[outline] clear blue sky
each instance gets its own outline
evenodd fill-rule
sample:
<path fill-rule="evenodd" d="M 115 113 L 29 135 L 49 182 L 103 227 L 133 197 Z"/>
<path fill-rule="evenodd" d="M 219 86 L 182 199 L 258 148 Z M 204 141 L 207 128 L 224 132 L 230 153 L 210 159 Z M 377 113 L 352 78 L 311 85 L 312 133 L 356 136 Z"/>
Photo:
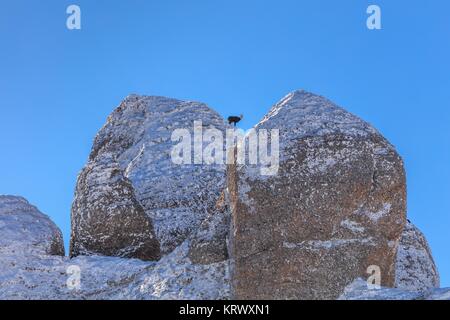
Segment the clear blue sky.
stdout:
<path fill-rule="evenodd" d="M 443 285 L 450 286 L 450 127 L 450 2 L 446 0 L 418 1 L 311 0 L 273 1 L 251 0 L 242 1 L 180 0 L 157 1 L 45 0 L 2 0 L 0 6 L 0 194 L 16 194 L 24 196 L 50 216 L 61 228 L 68 244 L 70 225 L 70 208 L 77 174 L 85 163 L 94 137 L 110 112 L 130 93 L 158 95 L 205 102 L 224 115 L 245 113 L 246 118 L 242 125 L 247 128 L 256 123 L 276 101 L 292 90 L 303 88 L 325 96 L 373 124 L 396 146 L 406 163 L 408 183 L 408 215 L 427 235 L 440 271 Z M 369 4 L 378 4 L 382 10 L 382 31 L 369 31 L 366 27 L 366 9 Z M 80 5 L 82 12 L 82 29 L 77 31 L 66 30 L 66 7 L 71 4 Z"/>

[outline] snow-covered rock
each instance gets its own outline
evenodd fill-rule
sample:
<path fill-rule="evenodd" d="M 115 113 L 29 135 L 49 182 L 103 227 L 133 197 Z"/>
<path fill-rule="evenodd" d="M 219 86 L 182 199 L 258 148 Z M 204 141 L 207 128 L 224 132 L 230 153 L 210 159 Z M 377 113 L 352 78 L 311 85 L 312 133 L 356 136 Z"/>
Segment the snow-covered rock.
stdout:
<path fill-rule="evenodd" d="M 450 300 L 450 288 L 441 289 L 431 288 L 425 291 L 413 291 L 396 288 L 390 288 L 382 287 L 376 288 L 368 285 L 366 281 L 360 278 L 358 278 L 344 289 L 343 294 L 338 298 L 341 300 Z"/>
<path fill-rule="evenodd" d="M 187 129 L 192 135 L 194 130 L 194 121 L 201 121 L 201 129 L 214 128 L 223 132 L 226 126 L 223 120 L 219 115 L 204 104 L 161 97 L 130 95 L 120 105 L 108 118 L 107 122 L 97 135 L 89 158 L 89 162 L 79 177 L 72 214 L 72 226 L 71 255 L 92 253 L 123 257 L 123 252 L 127 252 L 126 256 L 144 258 L 132 247 L 137 245 L 131 238 L 139 239 L 138 243 L 148 247 L 147 242 L 154 243 L 154 235 L 149 230 L 152 225 L 162 254 L 168 254 L 191 236 L 195 234 L 200 226 L 215 210 L 217 201 L 225 185 L 225 165 L 179 164 L 173 163 L 171 156 L 172 147 L 179 141 L 171 141 L 172 134 L 175 129 Z M 134 219 L 127 217 L 127 209 L 131 204 L 133 215 L 145 216 L 148 221 L 148 228 L 127 226 L 119 221 Z M 119 185 L 112 193 L 108 186 L 116 179 L 126 180 L 130 200 L 123 204 Z M 106 154 L 116 166 L 114 170 L 101 164 Z M 128 241 L 109 243 L 115 236 L 129 234 Z M 111 195 L 109 200 L 98 202 L 98 194 Z M 101 224 L 103 218 L 108 216 L 108 223 Z M 119 210 L 112 209 L 118 204 L 124 208 Z M 140 212 L 139 206 L 143 207 L 144 215 Z M 155 258 L 152 252 L 148 259 Z M 199 144 L 203 148 L 208 144 Z M 93 247 L 88 245 L 99 243 Z M 106 186 L 99 190 L 99 186 Z"/>
<path fill-rule="evenodd" d="M 21 197 L 13 196 L 0 195 L 0 253 L 25 254 L 34 253 L 38 254 L 59 255 L 64 255 L 64 246 L 61 232 L 55 224 L 45 215 L 39 211 L 36 207 L 31 205 L 28 201 Z"/>
<path fill-rule="evenodd" d="M 403 162 L 393 146 L 372 126 L 322 97 L 303 91 L 297 91 L 288 95 L 273 107 L 260 123 L 254 127 L 257 133 L 262 129 L 279 129 L 279 152 L 280 160 L 278 174 L 271 176 L 261 176 L 261 165 L 230 166 L 228 189 L 230 193 L 233 227 L 230 240 L 233 263 L 232 278 L 234 297 L 242 299 L 336 299 L 345 287 L 355 279 L 366 274 L 367 268 L 374 265 L 380 268 L 382 275 L 382 285 L 393 286 L 395 277 L 395 259 L 397 247 L 406 219 L 406 188 Z"/>
<path fill-rule="evenodd" d="M 71 258 L 65 257 L 61 233 L 50 219 L 21 197 L 0 196 L 0 299 L 267 299 L 450 299 L 450 289 L 437 289 L 439 277 L 427 243 L 421 232 L 410 223 L 405 224 L 405 207 L 406 195 L 403 164 L 395 149 L 373 127 L 322 97 L 296 90 L 274 106 L 255 129 L 280 129 L 280 172 L 274 176 L 261 176 L 260 165 L 229 165 L 226 189 L 224 165 L 174 164 L 170 158 L 172 147 L 171 134 L 176 127 L 192 131 L 195 121 L 202 121 L 202 128 L 215 128 L 222 132 L 227 128 L 220 116 L 203 104 L 159 97 L 129 95 L 114 112 L 96 137 L 88 162 L 78 179 L 72 213 Z M 367 277 L 367 266 L 380 266 L 383 287 L 372 290 L 362 278 Z"/>
<path fill-rule="evenodd" d="M 192 261 L 197 264 L 208 264 L 227 260 L 229 257 L 228 246 L 227 241 L 229 236 L 231 215 L 225 199 L 225 192 L 223 192 L 221 197 L 217 203 L 216 210 L 205 219 L 195 234 L 194 234 L 190 245 L 189 256 Z"/>
<path fill-rule="evenodd" d="M 41 213 L 24 199 L 19 197 L 0 196 L 0 300 L 7 299 L 173 299 L 227 299 L 230 295 L 228 262 L 224 261 L 205 265 L 197 265 L 192 263 L 188 256 L 190 245 L 188 239 L 157 262 L 101 256 L 78 256 L 72 259 L 51 254 L 63 254 L 61 235 L 57 228 L 49 218 Z"/>
<path fill-rule="evenodd" d="M 66 257 L 45 255 L 27 255 L 6 253 L 0 252 L 0 300 L 9 299 L 53 299 L 57 300 L 64 299 L 136 299 L 140 300 L 179 299 L 196 300 L 227 299 L 230 295 L 230 289 L 228 275 L 228 262 L 222 262 L 211 264 L 207 266 L 192 264 L 187 255 L 189 244 L 186 242 L 157 262 L 146 262 L 139 260 L 100 256 L 81 256 L 71 259 Z M 79 276 L 79 286 L 75 280 Z"/>
<path fill-rule="evenodd" d="M 114 156 L 106 152 L 97 156 L 95 161 L 90 161 L 78 178 L 76 190 L 77 195 L 72 206 L 74 214 L 72 216 L 72 226 L 70 256 L 98 254 L 113 256 L 138 258 L 144 260 L 158 260 L 160 256 L 160 245 L 155 235 L 152 223 L 139 202 L 136 198 L 131 182 L 123 174 L 115 160 Z"/>
<path fill-rule="evenodd" d="M 408 221 L 402 234 L 397 253 L 395 287 L 401 289 L 412 291 L 425 291 L 431 288 L 438 288 L 440 285 L 440 281 L 438 271 L 433 259 L 430 248 L 426 239 L 422 232 L 418 228 Z"/>

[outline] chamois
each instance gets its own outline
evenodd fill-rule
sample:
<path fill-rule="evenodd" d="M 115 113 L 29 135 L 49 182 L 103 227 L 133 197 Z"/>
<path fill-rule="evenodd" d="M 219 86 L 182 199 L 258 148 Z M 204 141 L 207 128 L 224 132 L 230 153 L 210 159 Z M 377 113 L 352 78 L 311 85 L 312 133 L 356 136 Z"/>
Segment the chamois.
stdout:
<path fill-rule="evenodd" d="M 228 118 L 228 122 L 229 124 L 233 124 L 235 127 L 237 123 L 243 119 L 243 115 L 242 114 L 239 116 L 229 116 Z"/>

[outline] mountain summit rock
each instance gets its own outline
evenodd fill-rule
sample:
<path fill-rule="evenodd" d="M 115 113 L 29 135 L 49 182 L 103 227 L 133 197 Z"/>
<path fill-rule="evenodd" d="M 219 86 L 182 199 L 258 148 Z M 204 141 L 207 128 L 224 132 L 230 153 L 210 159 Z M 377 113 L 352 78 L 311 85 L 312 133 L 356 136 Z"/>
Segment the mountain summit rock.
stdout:
<path fill-rule="evenodd" d="M 272 176 L 260 176 L 257 165 L 229 166 L 228 183 L 232 209 L 231 254 L 233 259 L 232 282 L 234 297 L 238 299 L 337 299 L 345 287 L 358 277 L 367 277 L 368 268 L 377 268 L 380 272 L 382 286 L 394 287 L 396 254 L 401 235 L 406 222 L 406 186 L 403 162 L 393 146 L 372 126 L 322 97 L 305 91 L 295 91 L 285 97 L 256 125 L 255 129 L 279 129 L 280 159 L 278 175 Z"/>
<path fill-rule="evenodd" d="M 403 162 L 393 146 L 372 126 L 323 97 L 304 91 L 294 91 L 276 104 L 253 129 L 279 130 L 279 167 L 276 175 L 262 175 L 261 164 L 212 164 L 200 163 L 176 164 L 171 160 L 172 134 L 175 129 L 190 129 L 196 121 L 205 129 L 214 128 L 220 134 L 230 128 L 218 114 L 204 104 L 161 97 L 132 95 L 126 98 L 110 116 L 96 137 L 87 163 L 78 177 L 72 211 L 72 236 L 69 257 L 65 257 L 61 232 L 51 220 L 22 197 L 0 196 L 0 299 L 332 299 L 450 299 L 450 289 L 439 289 L 439 275 L 426 239 L 419 229 L 406 220 L 406 186 Z M 82 271 L 81 286 L 75 291 L 66 284 L 72 268 Z M 381 288 L 373 290 L 367 282 L 378 276 Z M 201 139 L 202 151 L 207 149 L 209 139 Z M 226 154 L 236 155 L 232 147 Z"/>

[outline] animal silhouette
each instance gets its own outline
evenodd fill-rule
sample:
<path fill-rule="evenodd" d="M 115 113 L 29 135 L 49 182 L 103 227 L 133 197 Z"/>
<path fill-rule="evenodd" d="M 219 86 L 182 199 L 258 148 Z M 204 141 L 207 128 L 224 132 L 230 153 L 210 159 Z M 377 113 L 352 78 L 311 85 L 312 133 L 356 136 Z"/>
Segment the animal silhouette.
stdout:
<path fill-rule="evenodd" d="M 234 126 L 243 119 L 243 115 L 242 114 L 239 116 L 229 116 L 228 118 L 228 122 L 229 124 L 233 124 Z"/>

